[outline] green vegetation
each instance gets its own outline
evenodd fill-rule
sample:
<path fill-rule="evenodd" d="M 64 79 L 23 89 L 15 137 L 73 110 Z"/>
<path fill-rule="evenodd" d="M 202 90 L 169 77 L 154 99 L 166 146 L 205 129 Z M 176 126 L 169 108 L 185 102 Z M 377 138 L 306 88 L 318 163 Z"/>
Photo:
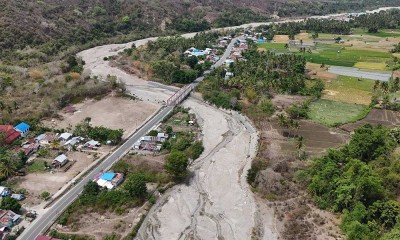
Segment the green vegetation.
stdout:
<path fill-rule="evenodd" d="M 2 197 L 0 205 L 0 208 L 3 209 L 10 210 L 17 213 L 19 212 L 21 208 L 21 204 L 15 199 L 8 196 L 6 197 Z"/>
<path fill-rule="evenodd" d="M 264 16 L 254 12 L 252 10 L 245 8 L 235 8 L 234 10 L 226 11 L 222 12 L 214 22 L 214 26 L 219 27 L 235 26 L 250 22 L 261 22 L 269 20 L 269 17 Z"/>
<path fill-rule="evenodd" d="M 287 44 L 281 43 L 259 43 L 258 46 L 259 48 L 263 48 L 269 50 L 279 52 L 288 53 L 289 51 L 286 46 L 287 46 Z"/>
<path fill-rule="evenodd" d="M 184 179 L 188 174 L 187 169 L 189 163 L 188 158 L 183 152 L 177 151 L 173 151 L 168 155 L 166 159 L 165 168 L 168 173 L 174 176 L 175 179 L 180 180 Z"/>
<path fill-rule="evenodd" d="M 374 80 L 366 79 L 359 79 L 354 77 L 342 76 L 338 76 L 338 78 L 330 83 L 329 84 L 329 88 L 334 90 L 340 88 L 355 89 L 368 92 L 371 92 L 373 88 L 375 82 Z"/>
<path fill-rule="evenodd" d="M 376 239 L 392 229 L 399 222 L 400 205 L 395 199 L 398 192 L 399 178 L 394 176 L 400 173 L 397 167 L 399 162 L 398 158 L 392 155 L 399 139 L 391 137 L 389 130 L 380 126 L 376 127 L 366 125 L 357 129 L 350 142 L 340 150 L 330 150 L 327 155 L 313 160 L 310 168 L 304 171 L 302 179 L 307 185 L 309 191 L 313 196 L 318 207 L 342 214 L 342 220 L 341 227 L 350 240 Z"/>
<path fill-rule="evenodd" d="M 88 138 L 93 139 L 100 142 L 104 144 L 108 141 L 110 141 L 114 144 L 118 144 L 122 139 L 123 133 L 123 129 L 119 129 L 115 130 L 107 128 L 102 126 L 98 127 L 98 126 L 93 127 L 90 125 L 90 121 L 86 120 L 85 120 L 81 123 L 76 125 L 74 131 L 74 135 Z"/>
<path fill-rule="evenodd" d="M 43 160 L 36 160 L 31 164 L 26 167 L 28 173 L 36 173 L 45 172 L 46 170 L 47 162 Z"/>
<path fill-rule="evenodd" d="M 365 106 L 361 105 L 339 102 L 322 99 L 311 103 L 309 107 L 309 111 L 308 115 L 310 119 L 321 124 L 329 126 L 335 126 L 350 122 L 353 122 L 363 118 L 368 114 L 369 108 Z"/>
<path fill-rule="evenodd" d="M 379 63 L 389 61 L 391 58 L 391 54 L 383 52 L 371 51 L 351 49 L 328 49 L 326 50 L 319 50 L 318 53 L 305 53 L 304 56 L 308 62 L 323 64 L 352 67 L 358 62 L 375 62 Z"/>
<path fill-rule="evenodd" d="M 176 83 L 186 84 L 187 83 L 191 83 L 207 69 L 211 67 L 212 63 L 203 56 L 194 57 L 194 56 L 189 57 L 184 55 L 184 52 L 191 47 L 194 47 L 198 49 L 204 49 L 213 45 L 218 37 L 218 33 L 212 32 L 214 33 L 200 33 L 192 38 L 185 38 L 180 36 L 172 37 L 160 38 L 153 42 L 149 42 L 145 47 L 137 48 L 133 46 L 122 53 L 122 58 L 119 62 L 125 62 L 125 60 L 129 60 L 137 71 L 148 78 L 159 80 L 169 84 Z M 204 63 L 199 64 L 199 60 L 204 60 Z"/>

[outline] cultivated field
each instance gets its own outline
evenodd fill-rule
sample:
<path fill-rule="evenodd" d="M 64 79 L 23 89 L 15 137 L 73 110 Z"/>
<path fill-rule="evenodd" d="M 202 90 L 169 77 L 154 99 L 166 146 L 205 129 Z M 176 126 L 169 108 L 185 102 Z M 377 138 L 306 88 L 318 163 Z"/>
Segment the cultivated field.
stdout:
<path fill-rule="evenodd" d="M 346 123 L 356 121 L 364 116 L 366 107 L 367 106 L 348 103 L 339 102 L 335 101 L 321 99 L 317 101 L 310 104 L 310 108 L 309 115 L 310 119 L 318 123 L 329 126 L 335 126 Z"/>
<path fill-rule="evenodd" d="M 379 124 L 390 128 L 397 127 L 400 125 L 400 112 L 398 112 L 387 110 L 373 109 L 367 116 L 367 117 L 361 120 L 354 123 L 352 123 L 346 124 L 340 127 L 342 129 L 350 132 L 357 128 L 358 127 L 363 125 L 366 124 L 378 125 Z"/>
<path fill-rule="evenodd" d="M 374 83 L 374 80 L 364 79 L 360 79 L 352 77 L 343 76 L 339 76 L 337 79 L 326 83 L 324 93 L 322 98 L 324 99 L 342 102 L 346 103 L 350 103 L 366 105 L 370 104 L 372 95 L 372 91 Z"/>
<path fill-rule="evenodd" d="M 147 118 L 153 114 L 158 108 L 155 104 L 148 102 L 131 100 L 127 98 L 115 97 L 109 96 L 98 101 L 94 100 L 88 100 L 73 106 L 78 110 L 74 113 L 68 113 L 60 112 L 61 119 L 57 119 L 53 122 L 50 120 L 44 121 L 44 125 L 55 128 L 66 128 L 70 126 L 74 127 L 74 126 L 83 121 L 87 117 L 91 118 L 91 124 L 94 126 L 104 126 L 113 129 L 123 129 L 124 133 L 123 138 L 125 138 L 144 122 Z"/>

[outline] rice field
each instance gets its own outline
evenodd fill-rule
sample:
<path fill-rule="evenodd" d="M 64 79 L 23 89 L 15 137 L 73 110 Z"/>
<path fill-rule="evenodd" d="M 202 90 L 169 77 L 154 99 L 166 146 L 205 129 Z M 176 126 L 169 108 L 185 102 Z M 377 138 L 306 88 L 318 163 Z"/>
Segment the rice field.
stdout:
<path fill-rule="evenodd" d="M 310 104 L 309 109 L 309 116 L 312 121 L 328 126 L 336 126 L 351 122 L 354 122 L 365 117 L 367 113 L 368 109 L 366 106 L 362 105 L 334 101 L 323 99 L 317 101 Z"/>

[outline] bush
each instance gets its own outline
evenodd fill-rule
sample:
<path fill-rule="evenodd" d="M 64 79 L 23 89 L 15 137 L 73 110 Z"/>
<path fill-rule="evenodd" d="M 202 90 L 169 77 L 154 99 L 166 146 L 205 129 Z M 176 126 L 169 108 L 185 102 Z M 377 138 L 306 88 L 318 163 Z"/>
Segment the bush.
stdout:
<path fill-rule="evenodd" d="M 191 145 L 186 151 L 187 156 L 191 159 L 194 160 L 200 157 L 200 156 L 204 150 L 204 147 L 202 143 L 203 142 L 197 141 Z"/>
<path fill-rule="evenodd" d="M 4 197 L 1 199 L 0 208 L 3 209 L 10 210 L 14 212 L 19 212 L 20 208 L 21 210 L 21 204 L 16 199 L 6 196 L 8 197 Z"/>
<path fill-rule="evenodd" d="M 132 197 L 143 198 L 146 196 L 147 192 L 147 190 L 145 178 L 142 174 L 129 174 L 123 186 L 123 189 Z"/>
<path fill-rule="evenodd" d="M 189 162 L 188 163 L 188 158 L 183 152 L 177 151 L 172 151 L 166 158 L 166 162 L 164 166 L 164 167 L 169 174 L 173 175 L 176 180 L 181 180 L 187 176 L 188 172 L 187 173 L 187 169 Z"/>

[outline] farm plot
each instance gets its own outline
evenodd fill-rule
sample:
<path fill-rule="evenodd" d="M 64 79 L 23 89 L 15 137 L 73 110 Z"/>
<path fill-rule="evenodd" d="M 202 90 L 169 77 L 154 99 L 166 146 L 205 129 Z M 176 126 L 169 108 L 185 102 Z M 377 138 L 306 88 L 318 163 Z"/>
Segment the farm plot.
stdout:
<path fill-rule="evenodd" d="M 346 131 L 350 132 L 359 127 L 366 124 L 376 125 L 380 124 L 389 128 L 396 127 L 400 125 L 400 113 L 395 111 L 377 109 L 373 109 L 367 116 L 367 117 L 359 121 L 352 123 L 346 124 L 340 127 L 342 129 Z"/>
<path fill-rule="evenodd" d="M 324 99 L 343 102 L 348 103 L 367 105 L 371 102 L 372 93 L 372 89 L 374 84 L 374 80 L 364 79 L 360 79 L 352 77 L 343 76 L 339 76 L 337 79 L 326 83 L 324 93 L 322 97 Z"/>
<path fill-rule="evenodd" d="M 336 126 L 338 125 L 356 121 L 364 117 L 367 110 L 367 106 L 361 105 L 333 101 L 329 100 L 321 99 L 317 101 L 310 104 L 310 108 L 309 115 L 310 119 L 318 123 L 328 126 Z"/>
<path fill-rule="evenodd" d="M 307 61 L 315 63 L 331 65 L 339 66 L 352 67 L 358 62 L 366 62 L 383 63 L 390 60 L 391 54 L 387 52 L 369 51 L 365 50 L 351 49 L 345 49 L 347 48 L 339 50 L 333 49 L 319 50 L 318 53 L 305 53 L 304 55 Z"/>
<path fill-rule="evenodd" d="M 258 43 L 258 48 L 261 49 L 269 50 L 274 52 L 285 53 L 289 53 L 290 51 L 290 50 L 285 48 L 285 43 L 260 43 L 259 45 Z"/>

